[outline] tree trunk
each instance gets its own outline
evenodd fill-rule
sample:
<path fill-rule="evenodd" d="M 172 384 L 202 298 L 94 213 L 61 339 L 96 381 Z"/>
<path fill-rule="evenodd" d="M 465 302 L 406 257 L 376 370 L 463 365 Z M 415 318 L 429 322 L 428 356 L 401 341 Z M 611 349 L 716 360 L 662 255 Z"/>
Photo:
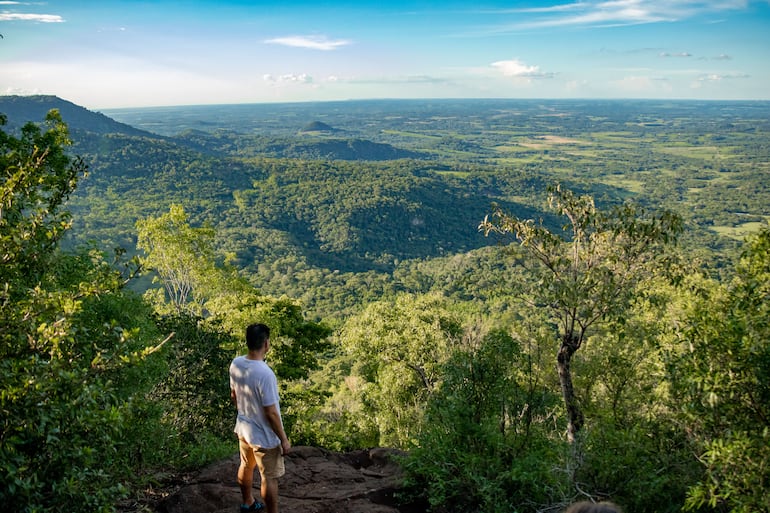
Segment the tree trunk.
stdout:
<path fill-rule="evenodd" d="M 575 396 L 570 367 L 572 356 L 579 346 L 579 342 L 574 334 L 566 334 L 563 338 L 562 343 L 557 356 L 557 367 L 568 420 L 567 436 L 570 443 L 574 443 L 576 438 L 576 434 L 581 430 L 584 420 L 583 414 Z"/>

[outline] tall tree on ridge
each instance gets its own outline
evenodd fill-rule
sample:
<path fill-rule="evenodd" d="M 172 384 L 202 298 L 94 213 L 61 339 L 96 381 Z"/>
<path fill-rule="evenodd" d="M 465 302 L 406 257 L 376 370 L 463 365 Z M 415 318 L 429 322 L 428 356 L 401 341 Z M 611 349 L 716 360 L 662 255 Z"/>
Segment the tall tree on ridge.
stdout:
<path fill-rule="evenodd" d="M 567 435 L 570 442 L 574 442 L 584 423 L 584 416 L 575 394 L 571 372 L 571 359 L 585 341 L 590 328 L 603 320 L 620 314 L 633 299 L 637 286 L 645 277 L 648 264 L 659 255 L 661 244 L 672 241 L 681 230 L 681 218 L 666 210 L 656 216 L 647 216 L 637 207 L 627 203 L 608 213 L 598 211 L 591 196 L 577 196 L 557 185 L 549 188 L 549 207 L 559 215 L 568 218 L 561 234 L 555 233 L 539 223 L 510 216 L 496 206 L 491 220 L 486 216 L 478 228 L 486 235 L 493 233 L 514 237 L 529 256 L 534 276 L 532 293 L 536 303 L 550 309 L 557 324 L 560 343 L 557 355 L 557 368 L 568 421 Z"/>

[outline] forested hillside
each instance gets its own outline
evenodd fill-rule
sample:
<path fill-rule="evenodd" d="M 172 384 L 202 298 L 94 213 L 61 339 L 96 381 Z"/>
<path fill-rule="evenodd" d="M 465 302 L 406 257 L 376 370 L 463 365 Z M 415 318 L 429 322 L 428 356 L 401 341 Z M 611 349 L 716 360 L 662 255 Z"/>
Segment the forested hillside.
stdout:
<path fill-rule="evenodd" d="M 717 266 L 745 234 L 755 230 L 770 213 L 767 168 L 768 103 L 756 102 L 552 102 L 448 101 L 363 102 L 265 106 L 224 106 L 115 112 L 121 120 L 173 137 L 167 141 L 121 136 L 83 138 L 75 148 L 88 159 L 92 172 L 71 201 L 76 223 L 74 237 L 90 236 L 132 249 L 133 222 L 146 215 L 158 215 L 174 203 L 184 205 L 193 223 L 215 226 L 221 254 L 229 253 L 257 286 L 271 293 L 300 297 L 312 313 L 324 318 L 359 302 L 362 272 L 374 289 L 391 288 L 393 271 L 405 273 L 419 261 L 461 253 L 496 243 L 476 230 L 494 202 L 523 218 L 549 217 L 543 211 L 544 189 L 555 182 L 593 195 L 604 206 L 632 199 L 650 208 L 670 208 L 684 217 L 687 227 L 681 241 L 695 254 Z M 351 297 L 350 304 L 328 303 L 328 295 Z M 321 121 L 334 132 L 304 131 Z M 372 152 L 350 150 L 377 146 Z"/>
<path fill-rule="evenodd" d="M 29 121 L 41 122 L 50 110 L 57 109 L 67 121 L 67 126 L 71 133 L 79 134 L 84 136 L 88 133 L 101 135 L 110 134 L 122 134 L 140 136 L 148 136 L 150 133 L 117 121 L 101 113 L 91 111 L 55 96 L 39 95 L 35 96 L 0 96 L 0 113 L 5 114 L 8 128 L 18 130 Z"/>
<path fill-rule="evenodd" d="M 611 499 L 633 512 L 769 512 L 770 314 L 770 192 L 767 188 L 770 108 L 767 102 L 410 101 L 146 109 L 109 112 L 124 125 L 53 98 L 0 97 L 0 113 L 10 113 L 0 136 L 2 180 L 0 223 L 3 447 L 0 500 L 14 509 L 86 511 L 109 510 L 118 498 L 137 494 L 163 472 L 193 468 L 232 453 L 232 415 L 224 369 L 242 349 L 243 326 L 259 320 L 275 328 L 270 361 L 281 383 L 283 417 L 292 442 L 340 450 L 386 445 L 404 450 L 406 502 L 427 504 L 430 511 L 556 512 L 577 498 Z M 45 118 L 34 110 L 42 104 L 63 108 Z"/>

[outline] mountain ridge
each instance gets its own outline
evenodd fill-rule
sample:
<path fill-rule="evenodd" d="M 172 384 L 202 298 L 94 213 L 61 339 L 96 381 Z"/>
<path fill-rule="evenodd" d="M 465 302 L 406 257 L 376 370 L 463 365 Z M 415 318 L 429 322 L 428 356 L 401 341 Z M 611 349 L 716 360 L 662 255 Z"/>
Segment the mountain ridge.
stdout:
<path fill-rule="evenodd" d="M 48 112 L 53 109 L 57 109 L 68 126 L 71 132 L 82 131 L 104 135 L 112 133 L 134 136 L 161 138 L 159 136 L 115 120 L 101 113 L 92 111 L 69 101 L 53 95 L 32 95 L 28 96 L 16 95 L 0 95 L 0 113 L 6 115 L 8 127 L 12 129 L 19 129 L 28 122 L 38 123 L 43 122 Z"/>

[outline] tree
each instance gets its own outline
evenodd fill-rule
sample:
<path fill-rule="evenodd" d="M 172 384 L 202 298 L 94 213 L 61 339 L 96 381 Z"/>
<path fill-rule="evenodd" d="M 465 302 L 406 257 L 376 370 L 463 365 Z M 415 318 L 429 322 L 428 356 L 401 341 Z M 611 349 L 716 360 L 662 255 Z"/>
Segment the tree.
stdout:
<path fill-rule="evenodd" d="M 19 139 L 0 130 L 0 467 L 0 501 L 4 509 L 23 511 L 107 511 L 126 490 L 119 478 L 126 476 L 132 440 L 124 436 L 132 429 L 128 422 L 153 374 L 142 363 L 158 348 L 150 344 L 156 336 L 148 311 L 136 295 L 124 290 L 125 278 L 99 251 L 85 249 L 72 253 L 62 253 L 57 245 L 68 225 L 69 215 L 61 207 L 86 169 L 81 160 L 67 156 L 67 128 L 55 110 L 47 115 L 43 130 L 30 122 L 22 128 Z"/>
<path fill-rule="evenodd" d="M 419 443 L 410 451 L 404 463 L 407 488 L 432 506 L 431 511 L 460 510 L 493 512 L 524 511 L 523 504 L 543 500 L 545 490 L 560 478 L 553 470 L 548 451 L 543 450 L 542 438 L 530 436 L 530 416 L 547 417 L 546 411 L 534 390 L 527 390 L 529 381 L 536 378 L 528 374 L 531 368 L 526 362 L 528 358 L 510 334 L 478 322 L 463 334 L 462 341 L 453 348 L 450 357 L 442 364 L 442 384 L 428 400 L 424 424 L 418 438 Z"/>
<path fill-rule="evenodd" d="M 213 229 L 191 227 L 182 205 L 173 205 L 168 213 L 155 218 L 151 217 L 137 222 L 139 232 L 138 247 L 145 250 L 144 264 L 158 272 L 158 279 L 166 290 L 166 299 L 157 289 L 148 291 L 144 296 L 152 298 L 157 311 L 164 316 L 162 324 L 177 327 L 187 335 L 174 341 L 171 352 L 181 358 L 192 358 L 205 353 L 211 360 L 243 350 L 245 329 L 250 323 L 261 322 L 271 326 L 271 342 L 270 363 L 279 378 L 282 387 L 287 387 L 289 381 L 306 379 L 310 371 L 320 368 L 319 357 L 329 346 L 327 339 L 332 331 L 323 324 L 305 320 L 300 303 L 288 297 L 276 298 L 261 294 L 228 263 L 217 264 Z M 212 413 L 213 417 L 222 418 L 210 401 L 211 389 L 217 389 L 216 370 L 208 366 L 200 370 L 207 373 L 204 380 L 185 374 L 171 373 L 160 387 L 184 390 L 197 395 L 195 401 Z M 301 400 L 296 393 L 291 399 L 284 394 L 284 420 L 290 436 L 294 423 L 292 399 Z M 181 418 L 185 417 L 185 409 L 174 414 Z M 227 404 L 226 394 L 219 397 Z"/>
<path fill-rule="evenodd" d="M 318 367 L 317 353 L 327 347 L 324 340 L 330 333 L 329 329 L 317 323 L 305 321 L 299 303 L 289 298 L 275 298 L 261 294 L 228 263 L 217 264 L 214 243 L 215 230 L 208 228 L 192 228 L 182 205 L 172 205 L 168 213 L 155 218 L 149 217 L 136 223 L 139 233 L 137 247 L 145 250 L 146 254 L 142 261 L 145 266 L 156 271 L 175 313 L 180 313 L 201 317 L 242 343 L 246 326 L 254 322 L 263 322 L 271 326 L 273 349 L 271 356 L 277 374 L 284 379 L 305 378 L 308 371 Z M 156 308 L 163 314 L 168 313 L 163 301 L 155 297 Z M 154 297 L 153 291 L 148 291 L 148 296 Z"/>
<path fill-rule="evenodd" d="M 709 280 L 690 278 L 686 284 L 691 296 L 681 327 L 675 334 L 680 342 L 679 350 L 669 352 L 668 361 L 674 405 L 682 416 L 683 430 L 691 436 L 704 472 L 700 482 L 690 489 L 686 505 L 688 509 L 697 511 L 706 506 L 733 513 L 770 512 L 767 492 L 770 484 L 770 349 L 770 225 L 765 225 L 759 232 L 746 240 L 733 281 L 724 285 Z"/>
<path fill-rule="evenodd" d="M 205 301 L 205 293 L 202 289 L 205 277 L 211 276 L 214 264 L 214 254 L 213 243 L 215 234 L 213 229 L 204 227 L 196 228 L 190 226 L 186 212 L 181 205 L 171 205 L 169 212 L 158 217 L 151 217 L 137 221 L 137 249 L 146 251 L 146 256 L 141 260 L 144 266 L 157 272 L 155 279 L 162 283 L 169 301 L 176 313 L 183 313 L 201 314 L 201 304 Z"/>
<path fill-rule="evenodd" d="M 65 147 L 70 144 L 67 128 L 57 110 L 53 110 L 46 117 L 43 132 L 36 124 L 28 123 L 22 128 L 20 139 L 0 131 L 0 181 L 0 274 L 8 287 L 11 281 L 33 279 L 40 276 L 45 270 L 49 259 L 61 236 L 69 226 L 69 214 L 60 208 L 75 188 L 79 177 L 86 174 L 87 168 L 81 159 L 73 159 L 65 154 Z M 6 118 L 0 113 L 0 128 L 6 124 Z M 15 292 L 6 289 L 6 294 Z"/>
<path fill-rule="evenodd" d="M 567 437 L 573 443 L 584 422 L 584 416 L 575 394 L 571 372 L 571 359 L 584 342 L 590 329 L 604 320 L 618 317 L 633 299 L 637 285 L 647 276 L 649 264 L 657 257 L 661 244 L 674 240 L 681 229 L 681 218 L 666 210 L 656 216 L 647 216 L 643 210 L 631 204 L 625 204 L 607 213 L 598 210 L 590 196 L 577 196 L 557 185 L 549 188 L 548 206 L 559 215 L 568 218 L 561 233 L 555 233 L 541 223 L 510 216 L 497 206 L 491 220 L 486 216 L 479 228 L 486 235 L 493 233 L 514 237 L 529 256 L 533 278 L 533 296 L 537 306 L 548 308 L 553 314 L 558 334 L 557 368 L 568 422 Z"/>
<path fill-rule="evenodd" d="M 342 346 L 356 362 L 351 374 L 363 382 L 358 385 L 366 414 L 374 417 L 379 431 L 379 444 L 408 447 L 414 442 L 422 424 L 425 408 L 429 398 L 441 382 L 443 365 L 462 334 L 462 327 L 458 316 L 449 309 L 448 301 L 439 295 L 416 296 L 408 294 L 401 294 L 392 300 L 384 300 L 371 304 L 360 314 L 349 319 L 341 330 L 340 337 Z"/>
<path fill-rule="evenodd" d="M 168 345 L 168 358 L 171 363 L 161 379 L 155 384 L 149 396 L 163 411 L 162 422 L 171 427 L 170 432 L 180 443 L 180 449 L 189 454 L 191 445 L 198 445 L 209 436 L 229 441 L 233 422 L 233 408 L 229 396 L 229 383 L 225 376 L 234 352 L 227 348 L 232 346 L 232 337 L 223 330 L 186 313 L 160 318 L 157 322 L 163 333 L 174 333 L 174 338 Z"/>

